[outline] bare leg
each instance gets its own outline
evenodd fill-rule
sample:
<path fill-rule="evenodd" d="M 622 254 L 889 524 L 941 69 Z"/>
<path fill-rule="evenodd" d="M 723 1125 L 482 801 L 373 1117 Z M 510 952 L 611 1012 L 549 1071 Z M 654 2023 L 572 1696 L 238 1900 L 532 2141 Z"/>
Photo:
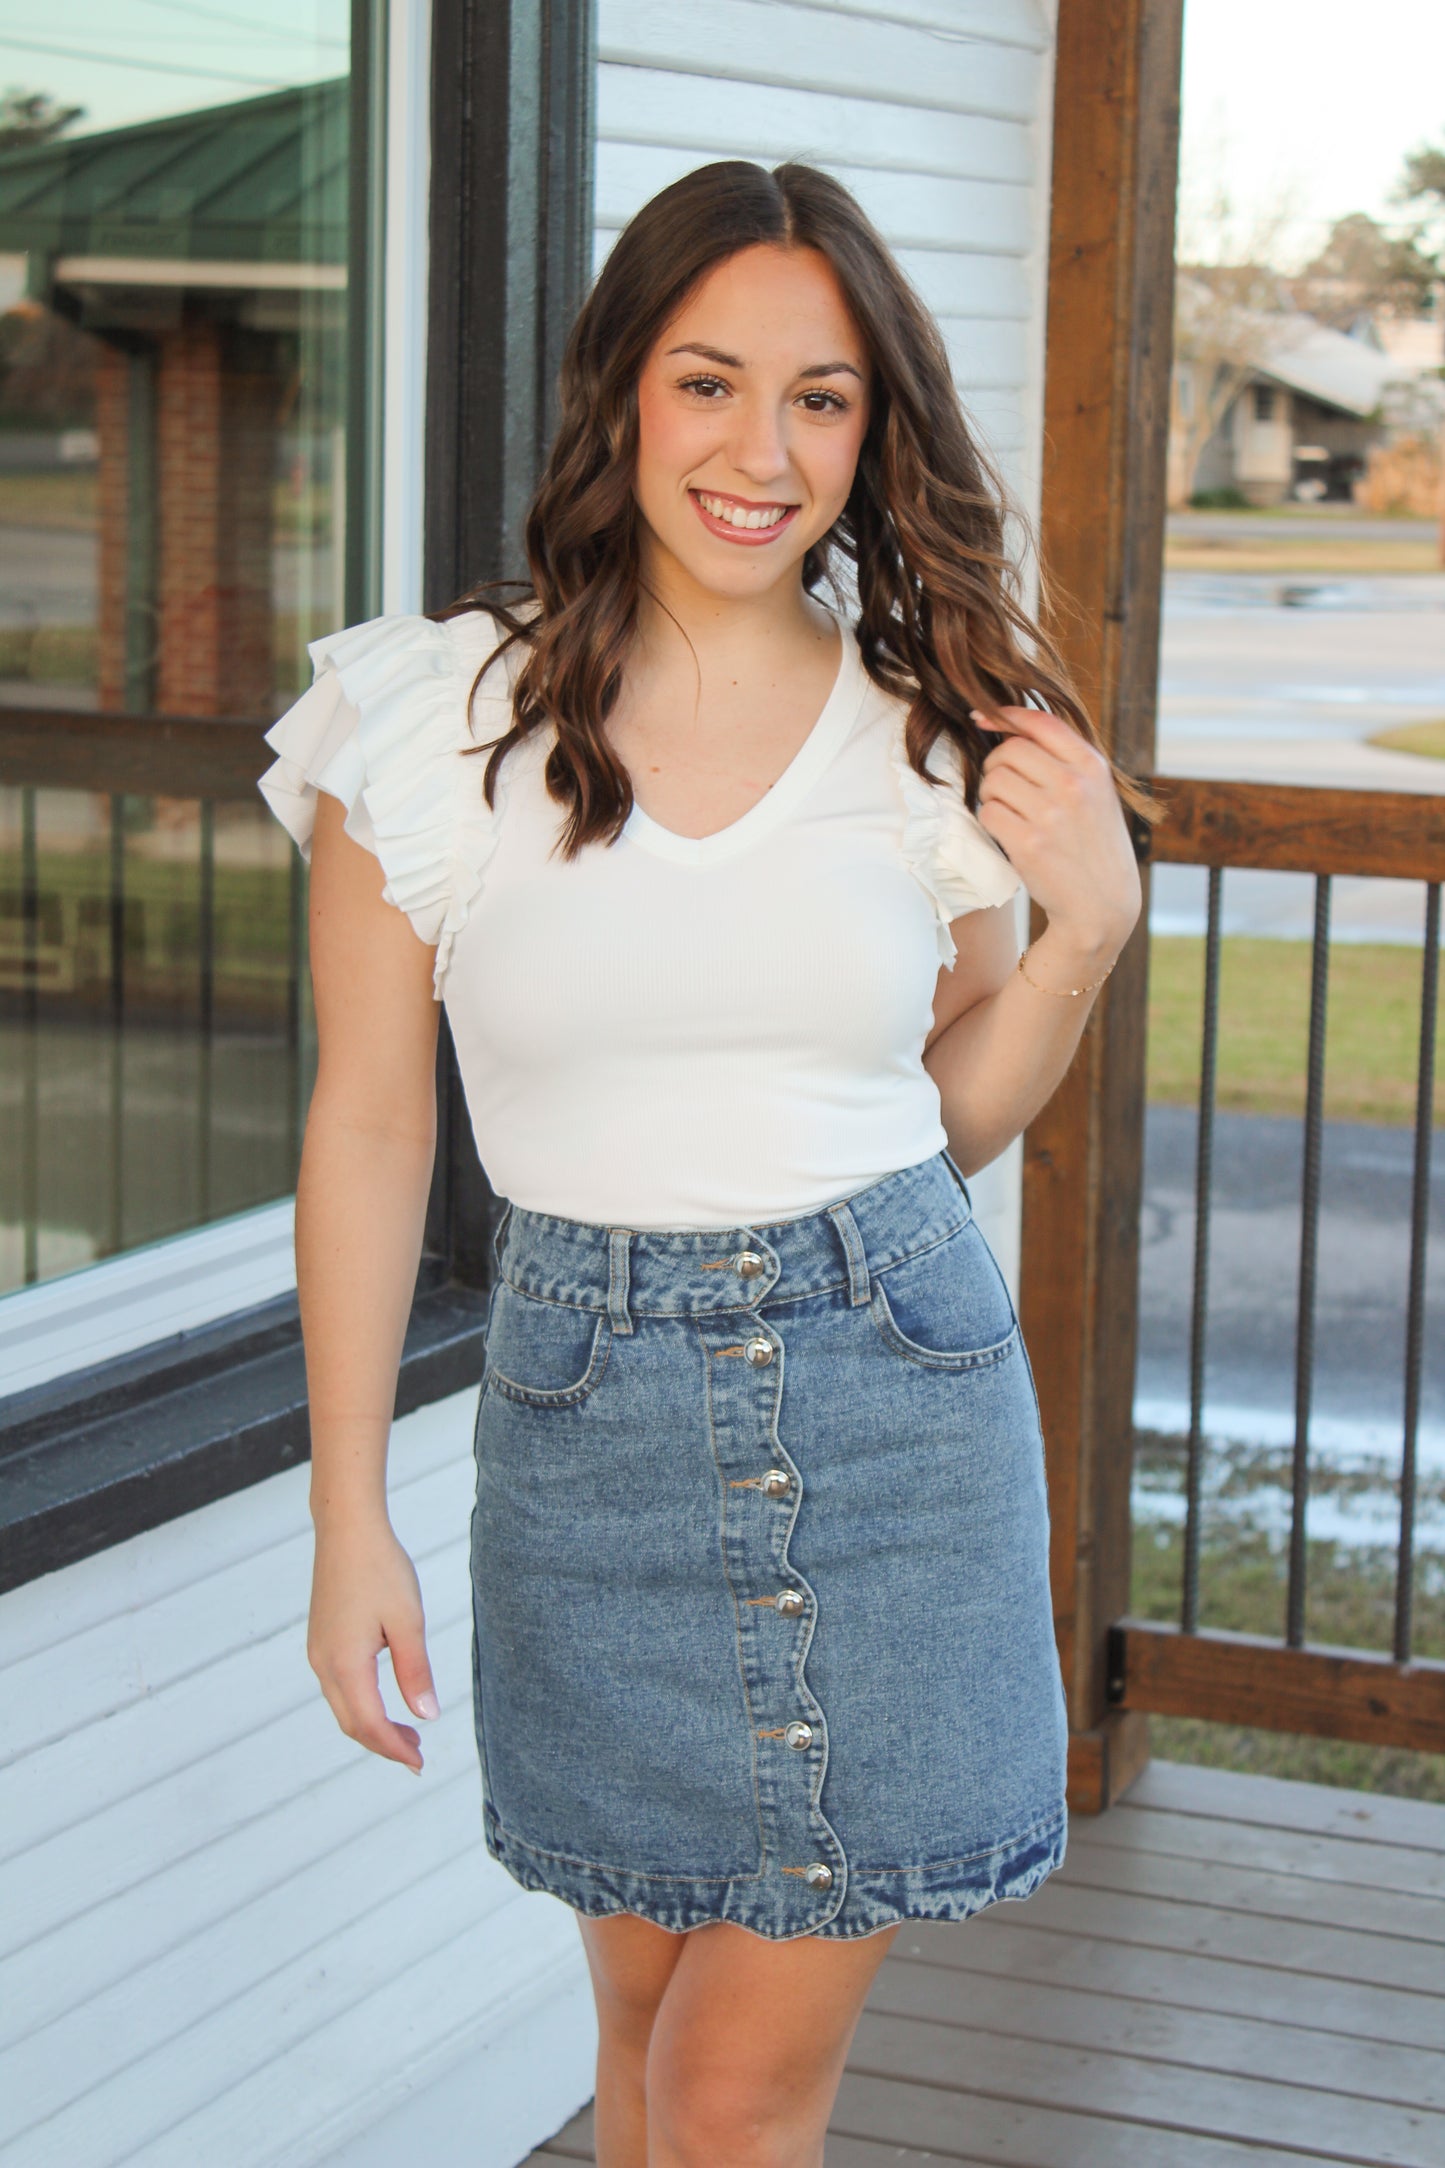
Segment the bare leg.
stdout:
<path fill-rule="evenodd" d="M 690 1933 L 654 2024 L 648 2069 L 649 2168 L 822 2168 L 824 2136 L 848 2051 L 869 1987 L 897 1932 L 896 1927 L 856 1941 L 821 1940 L 811 1936 L 777 1944 L 726 1923 Z"/>
<path fill-rule="evenodd" d="M 599 2036 L 594 2124 L 598 2168 L 647 2168 L 646 2085 L 647 2058 L 656 2014 L 689 1936 L 670 1932 L 634 1915 L 622 1914 L 596 1919 L 578 1915 L 598 2012 Z"/>

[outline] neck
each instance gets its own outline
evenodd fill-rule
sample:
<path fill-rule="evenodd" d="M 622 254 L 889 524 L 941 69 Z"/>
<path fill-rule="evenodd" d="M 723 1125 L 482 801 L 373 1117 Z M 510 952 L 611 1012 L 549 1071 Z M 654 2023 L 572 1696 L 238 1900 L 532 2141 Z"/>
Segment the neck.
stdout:
<path fill-rule="evenodd" d="M 702 587 L 673 555 L 644 540 L 637 622 L 641 647 L 657 655 L 683 635 L 701 661 L 724 652 L 735 655 L 741 647 L 781 649 L 804 638 L 815 641 L 826 618 L 822 606 L 811 599 L 802 588 L 801 569 L 750 596 L 730 596 Z"/>

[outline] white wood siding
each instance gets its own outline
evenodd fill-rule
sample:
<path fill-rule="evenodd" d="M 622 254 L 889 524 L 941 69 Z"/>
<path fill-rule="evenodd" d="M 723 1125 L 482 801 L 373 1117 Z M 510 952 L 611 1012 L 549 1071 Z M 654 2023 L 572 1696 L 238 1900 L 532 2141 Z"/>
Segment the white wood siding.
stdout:
<path fill-rule="evenodd" d="M 484 1852 L 471 1713 L 468 1542 L 473 1391 L 406 1418 L 393 1439 L 393 1516 L 422 1577 L 443 1719 L 424 1731 L 424 1779 L 367 1757 L 337 1731 L 304 1659 L 310 1548 L 306 1469 L 290 1472 L 0 1599 L 0 1674 L 7 1720 L 0 1759 L 0 1940 L 7 1990 L 0 2027 L 0 2168 L 387 2168 L 413 2154 L 435 2168 L 509 2168 L 589 2094 L 593 2022 L 575 1925 L 565 1906 L 520 1892 Z M 1037 512 L 1051 81 L 1050 9 L 1036 0 L 600 0 L 597 260 L 632 210 L 671 177 L 715 156 L 810 157 L 854 188 L 943 322 L 966 403 L 1028 512 Z M 1016 1255 L 1016 1163 L 1007 1156 L 974 1187 L 990 1238 L 1011 1276 Z"/>
<path fill-rule="evenodd" d="M 0 1693 L 7 1716 L 0 1776 L 0 1937 L 6 1990 L 0 2030 L 0 2161 L 12 2168 L 91 2168 L 134 2160 L 150 2168 L 228 2168 L 369 2158 L 344 2144 L 406 2101 L 408 2134 L 437 2112 L 437 2077 L 464 2062 L 451 2154 L 432 2146 L 433 2161 L 506 2168 L 590 2093 L 591 2025 L 575 1923 L 561 1903 L 521 1891 L 484 1852 L 471 1708 L 468 1531 L 474 1389 L 404 1419 L 393 1434 L 393 1519 L 420 1572 L 443 1717 L 424 1731 L 423 1777 L 368 1756 L 337 1730 L 304 1657 L 311 1540 L 304 1467 L 268 1481 L 0 1598 Z M 404 1711 L 384 1665 L 389 1708 Z"/>
<path fill-rule="evenodd" d="M 794 155 L 825 167 L 857 195 L 942 325 L 966 407 L 1028 511 L 1037 511 L 1052 86 L 1051 13 L 1035 0 L 917 0 L 891 7 L 866 0 L 600 0 L 596 260 L 601 261 L 620 227 L 649 196 L 684 172 L 718 157 L 748 157 L 770 165 Z"/>

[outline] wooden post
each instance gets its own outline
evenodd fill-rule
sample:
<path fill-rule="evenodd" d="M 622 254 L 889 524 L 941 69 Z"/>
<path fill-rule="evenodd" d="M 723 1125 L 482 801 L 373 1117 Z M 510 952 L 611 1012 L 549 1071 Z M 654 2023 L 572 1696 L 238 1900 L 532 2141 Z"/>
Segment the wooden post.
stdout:
<path fill-rule="evenodd" d="M 478 580 L 516 576 L 524 567 L 520 530 L 553 426 L 555 383 L 565 338 L 591 277 L 594 41 L 593 0 L 434 0 L 426 484 L 425 593 L 427 608 L 442 608 Z M 491 1234 L 502 1209 L 478 1161 L 448 1023 L 443 1018 L 438 1047 L 438 1149 L 425 1245 L 464 1286 L 486 1287 L 492 1278 Z"/>
<path fill-rule="evenodd" d="M 1170 379 L 1182 0 L 1060 0 L 1057 37 L 1041 526 L 1042 562 L 1059 595 L 1050 630 L 1066 655 L 1113 754 L 1129 771 L 1148 777 L 1153 767 Z M 1067 1079 L 1024 1137 L 1021 1315 L 1038 1382 L 1047 1452 L 1056 1628 L 1070 1712 L 1069 1802 L 1078 1812 L 1101 1812 L 1147 1760 L 1147 1717 L 1106 1706 L 1107 1628 L 1129 1609 L 1132 1428 L 1142 1156 L 1147 935 L 1142 921 L 1094 1011 Z"/>

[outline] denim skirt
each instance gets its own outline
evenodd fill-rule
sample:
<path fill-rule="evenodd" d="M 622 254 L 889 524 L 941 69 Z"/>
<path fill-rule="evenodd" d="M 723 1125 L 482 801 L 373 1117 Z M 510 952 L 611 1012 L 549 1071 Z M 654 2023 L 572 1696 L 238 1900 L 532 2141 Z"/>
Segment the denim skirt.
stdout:
<path fill-rule="evenodd" d="M 1010 1294 L 947 1152 L 802 1216 L 719 1231 L 635 1231 L 509 1208 L 500 1226 L 475 1439 L 473 1687 L 486 1847 L 523 1887 L 551 1892 L 585 1915 L 635 1913 L 675 1932 L 726 1920 L 770 1939 L 862 1937 L 906 1918 L 957 1919 L 1032 1893 L 1064 1858 L 1067 1724 L 1048 1576 L 1049 1519 L 1037 1395 Z"/>

